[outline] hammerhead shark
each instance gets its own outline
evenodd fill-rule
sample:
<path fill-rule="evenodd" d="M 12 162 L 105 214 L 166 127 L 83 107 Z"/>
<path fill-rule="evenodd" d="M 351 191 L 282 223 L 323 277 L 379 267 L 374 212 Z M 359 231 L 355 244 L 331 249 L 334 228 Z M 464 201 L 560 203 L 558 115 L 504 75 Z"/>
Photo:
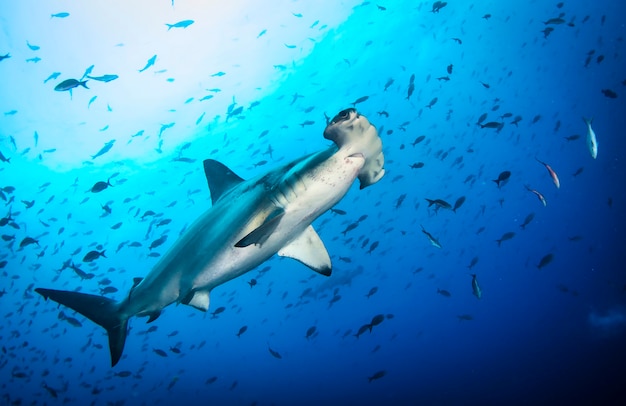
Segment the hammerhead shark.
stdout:
<path fill-rule="evenodd" d="M 295 259 L 322 275 L 331 276 L 331 261 L 323 242 L 311 225 L 313 221 L 340 201 L 358 177 L 361 189 L 376 183 L 385 175 L 382 143 L 374 126 L 354 109 L 340 111 L 328 124 L 323 133 L 324 137 L 334 143 L 330 148 L 302 157 L 250 180 L 244 180 L 217 160 L 206 159 L 203 164 L 213 205 L 199 217 L 176 241 L 145 278 L 135 278 L 133 286 L 123 300 L 117 301 L 105 297 L 77 292 L 39 288 L 34 290 L 42 296 L 72 309 L 101 326 L 107 330 L 112 367 L 117 364 L 122 355 L 128 330 L 128 321 L 132 316 L 147 317 L 149 323 L 158 318 L 163 308 L 174 303 L 182 303 L 206 312 L 209 307 L 211 290 L 256 268 L 275 254 Z"/>

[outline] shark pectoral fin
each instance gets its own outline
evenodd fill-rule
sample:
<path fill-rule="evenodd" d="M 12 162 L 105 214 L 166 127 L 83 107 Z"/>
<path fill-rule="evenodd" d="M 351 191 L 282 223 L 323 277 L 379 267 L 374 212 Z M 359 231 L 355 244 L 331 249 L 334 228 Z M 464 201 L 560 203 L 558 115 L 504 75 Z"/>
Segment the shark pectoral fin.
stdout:
<path fill-rule="evenodd" d="M 235 186 L 244 181 L 244 180 L 223 164 L 217 161 L 210 159 L 208 159 L 203 162 L 205 174 L 210 191 L 212 202 L 213 204 L 226 192 Z"/>
<path fill-rule="evenodd" d="M 271 214 L 267 218 L 263 224 L 248 234 L 235 244 L 235 246 L 240 248 L 249 246 L 250 245 L 262 245 L 272 234 L 276 229 L 285 212 L 281 209 L 277 209 Z"/>
<path fill-rule="evenodd" d="M 199 290 L 194 292 L 193 296 L 187 304 L 195 308 L 204 312 L 208 310 L 210 302 L 209 295 L 209 291 L 203 290 Z"/>
<path fill-rule="evenodd" d="M 330 276 L 332 268 L 329 255 L 321 239 L 312 226 L 308 226 L 297 238 L 278 251 L 278 255 L 295 259 L 317 272 L 325 276 Z"/>

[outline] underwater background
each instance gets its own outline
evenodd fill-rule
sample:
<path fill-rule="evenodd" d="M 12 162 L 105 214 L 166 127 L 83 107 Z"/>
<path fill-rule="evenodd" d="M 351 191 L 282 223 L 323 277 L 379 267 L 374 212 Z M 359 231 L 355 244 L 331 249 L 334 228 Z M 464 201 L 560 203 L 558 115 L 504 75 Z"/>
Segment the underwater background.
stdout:
<path fill-rule="evenodd" d="M 287 1 L 25 1 L 0 4 L 0 234 L 1 308 L 0 403 L 11 405 L 41 404 L 164 405 L 191 401 L 217 405 L 372 404 L 429 405 L 625 404 L 626 400 L 626 245 L 624 235 L 626 123 L 625 4 L 615 1 Z M 314 223 L 333 261 L 333 275 L 325 278 L 292 259 L 273 257 L 257 269 L 214 289 L 207 314 L 183 305 L 168 306 L 156 322 L 132 318 L 123 358 L 111 369 L 106 332 L 86 318 L 35 293 L 35 287 L 76 290 L 120 300 L 129 293 L 134 277 L 144 277 L 179 236 L 212 203 L 201 164 L 205 158 L 218 159 L 246 180 L 329 145 L 322 135 L 328 118 L 352 105 L 377 127 L 383 141 L 386 176 L 363 191 L 355 184 L 342 201 Z M 597 158 L 591 157 L 586 117 L 597 137 Z M 107 253 L 94 259 L 85 256 L 92 251 Z M 559 176 L 558 188 L 546 165 Z"/>

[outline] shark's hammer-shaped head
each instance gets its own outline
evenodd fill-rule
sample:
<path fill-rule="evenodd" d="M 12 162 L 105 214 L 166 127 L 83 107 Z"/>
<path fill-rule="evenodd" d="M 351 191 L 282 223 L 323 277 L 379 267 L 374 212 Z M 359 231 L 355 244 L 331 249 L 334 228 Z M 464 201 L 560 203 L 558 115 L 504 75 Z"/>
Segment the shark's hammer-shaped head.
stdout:
<path fill-rule="evenodd" d="M 334 142 L 339 149 L 339 153 L 343 153 L 347 156 L 363 156 L 365 159 L 365 163 L 358 176 L 360 183 L 360 188 L 362 189 L 379 181 L 384 175 L 384 156 L 382 152 L 382 142 L 375 127 L 369 122 L 367 118 L 360 114 L 353 108 L 348 108 L 338 113 L 329 123 L 324 132 L 324 138 L 328 139 Z"/>

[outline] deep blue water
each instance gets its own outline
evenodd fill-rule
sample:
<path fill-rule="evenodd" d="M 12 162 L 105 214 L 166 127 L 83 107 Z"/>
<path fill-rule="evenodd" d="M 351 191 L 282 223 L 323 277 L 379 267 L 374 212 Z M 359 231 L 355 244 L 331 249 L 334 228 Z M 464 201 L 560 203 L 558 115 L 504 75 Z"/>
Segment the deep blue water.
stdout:
<path fill-rule="evenodd" d="M 0 193 L 2 286 L 0 340 L 0 396 L 3 404 L 169 404 L 194 401 L 219 405 L 415 404 L 432 405 L 623 404 L 626 400 L 626 246 L 624 240 L 626 88 L 624 5 L 614 1 L 450 2 L 433 14 L 434 2 L 278 1 L 270 7 L 259 2 L 197 2 L 185 1 L 89 2 L 28 0 L 1 5 L 0 55 L 10 55 L 0 61 Z M 180 235 L 211 203 L 201 162 L 207 158 L 218 159 L 246 180 L 329 145 L 322 136 L 326 120 L 366 95 L 355 107 L 379 129 L 384 147 L 386 176 L 363 191 L 355 184 L 340 203 L 313 223 L 332 258 L 333 274 L 327 278 L 290 259 L 273 257 L 256 270 L 214 289 L 208 314 L 184 305 L 171 305 L 153 324 L 133 317 L 122 360 L 111 369 L 105 331 L 79 314 L 44 299 L 33 290 L 40 287 L 98 294 L 107 286 L 118 290 L 105 296 L 123 300 L 136 277 L 145 276 Z M 591 157 L 583 117 L 592 118 L 598 146 L 597 159 Z M 83 77 L 88 88 L 54 91 L 61 81 Z M 456 211 L 429 205 L 426 199 L 441 199 L 454 206 L 461 196 L 466 199 Z M 356 338 L 357 331 L 379 314 L 385 320 Z M 106 251 L 106 256 L 87 263 L 82 258 L 91 250 Z M 557 172 L 561 188 L 556 187 L 538 158 Z M 96 182 L 109 180 L 112 186 L 98 193 L 90 192 Z M 505 170 L 512 174 L 499 188 L 493 181 Z M 474 296 L 471 273 L 475 274 L 483 296 Z M 421 226 L 442 244 L 440 249 L 430 244 Z M 150 244 L 165 234 L 167 242 L 150 250 Z M 545 196 L 546 207 L 525 185 Z M 193 19 L 187 27 L 166 25 Z M 214 319 L 210 314 L 220 307 L 226 309 Z M 363 216 L 355 229 L 343 232 Z M 97 156 L 107 142 L 112 148 Z"/>

